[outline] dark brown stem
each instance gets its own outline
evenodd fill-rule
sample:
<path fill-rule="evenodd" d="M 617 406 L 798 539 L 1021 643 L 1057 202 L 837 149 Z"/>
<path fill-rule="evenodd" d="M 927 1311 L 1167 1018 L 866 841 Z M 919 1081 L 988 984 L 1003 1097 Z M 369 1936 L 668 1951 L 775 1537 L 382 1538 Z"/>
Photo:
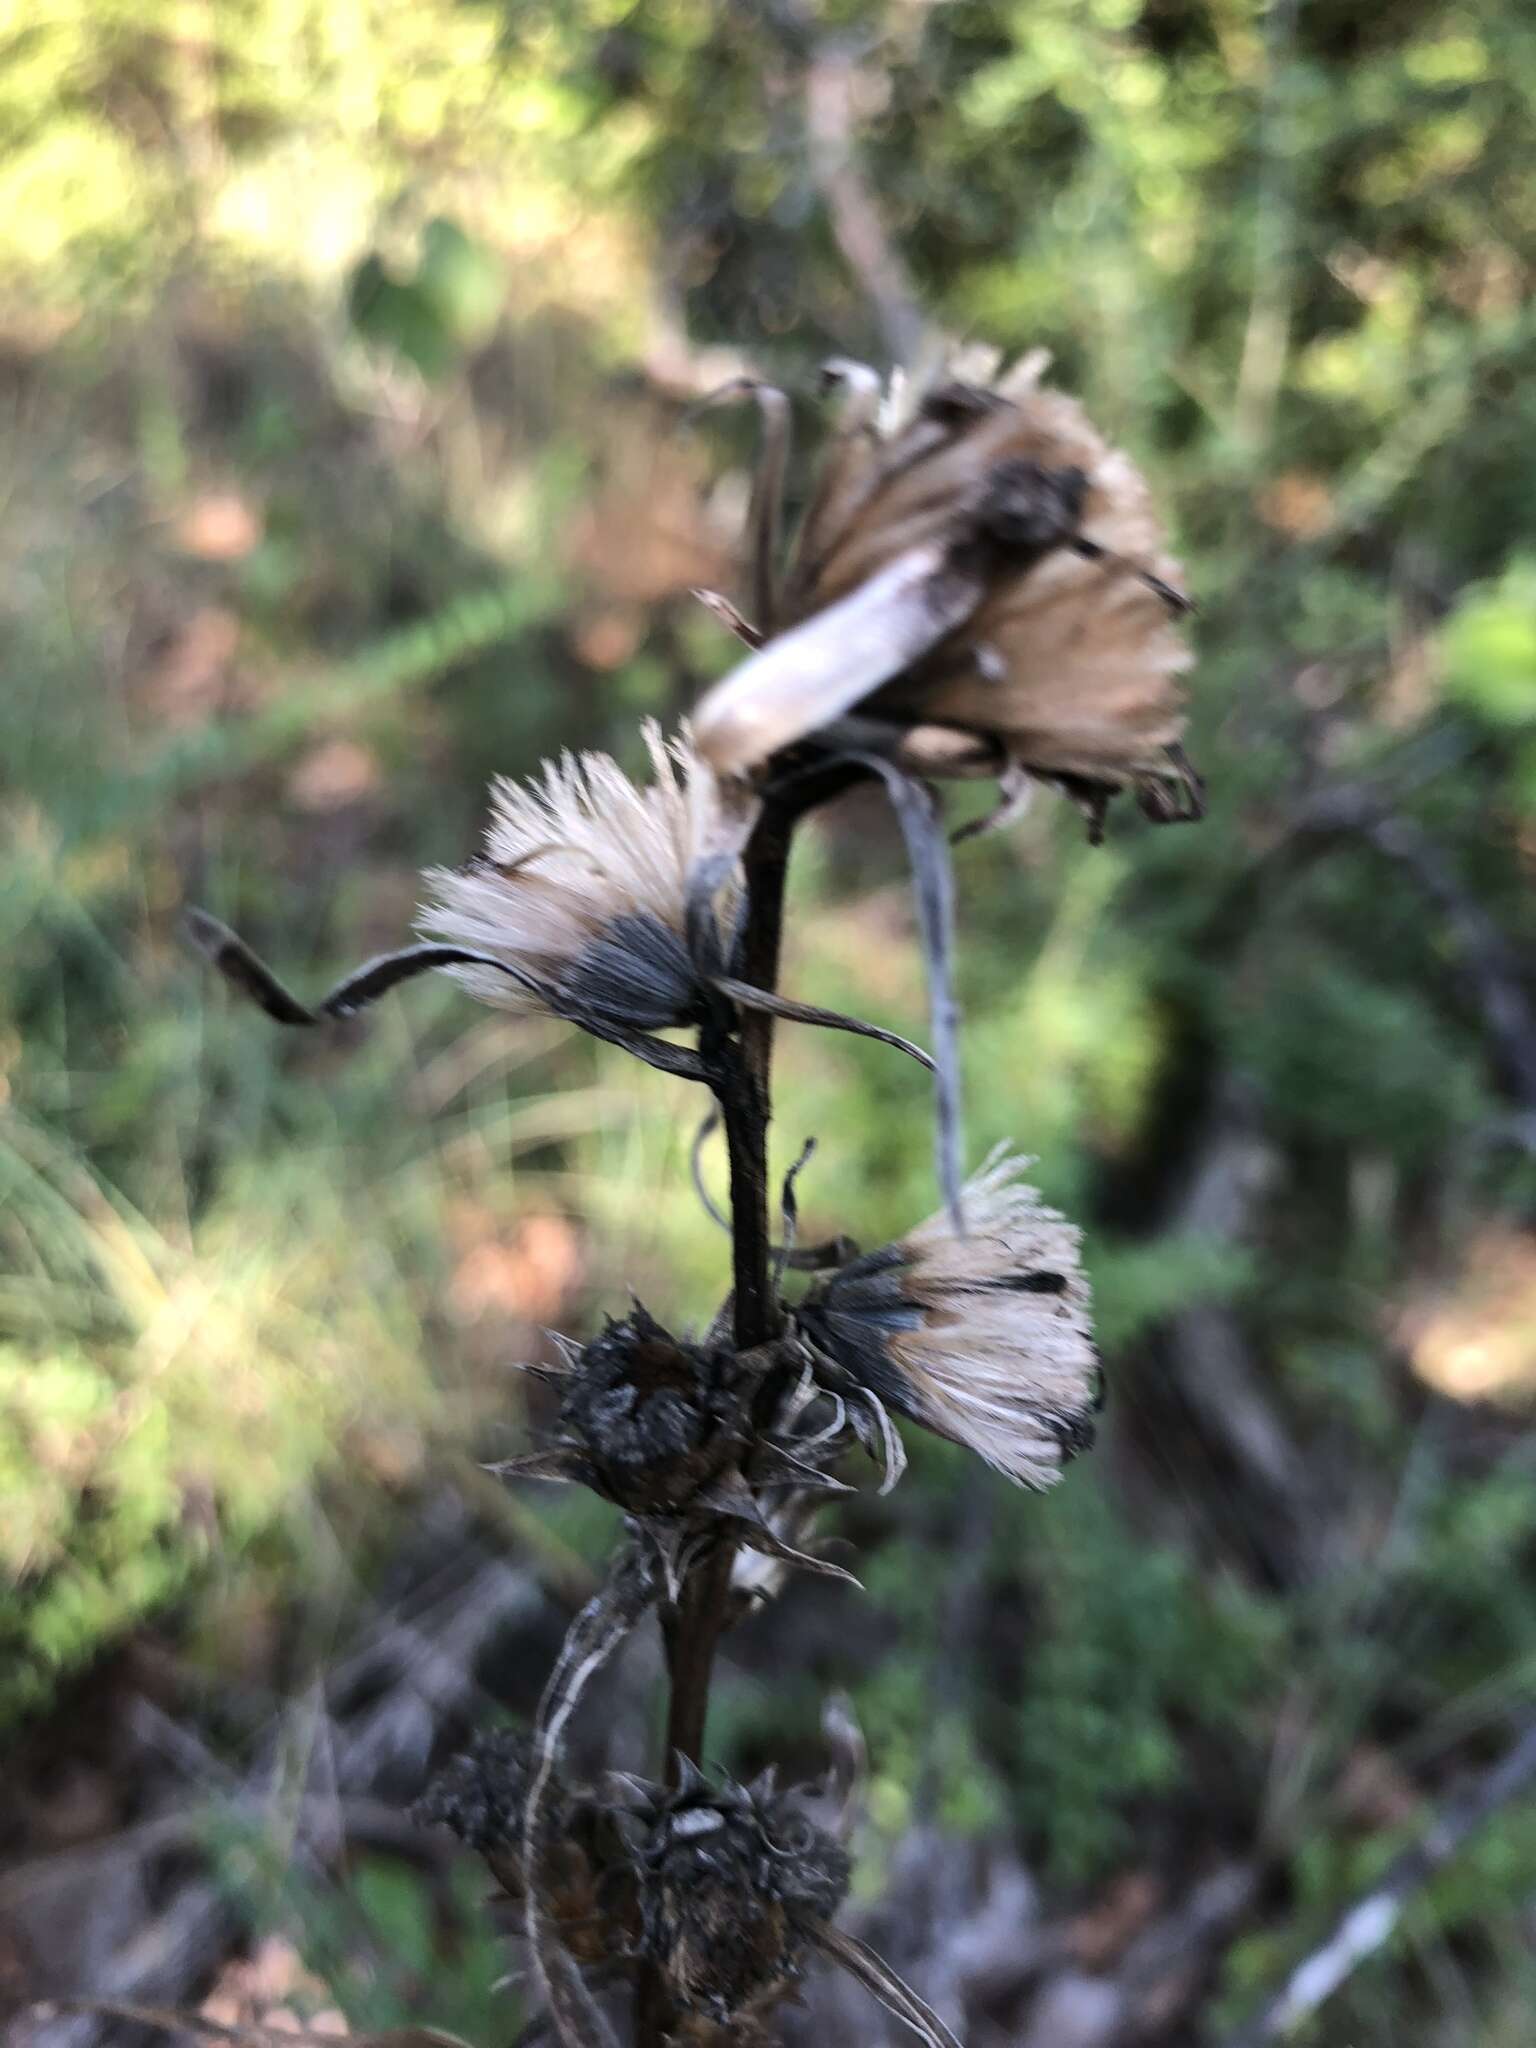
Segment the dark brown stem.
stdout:
<path fill-rule="evenodd" d="M 766 1014 L 743 1012 L 737 1038 L 720 1041 L 711 1055 L 729 1157 L 734 1299 L 734 1337 L 739 1350 L 751 1349 L 774 1336 L 779 1316 L 772 1289 L 767 1142 L 771 1110 L 769 1086 L 774 1019 Z M 726 1618 L 734 1545 L 721 1544 L 690 1580 L 670 1633 L 669 1655 L 671 1683 L 667 1735 L 667 1769 L 674 1772 L 678 1755 L 700 1762 L 715 1649 Z M 748 845 L 744 861 L 747 904 L 741 977 L 771 992 L 777 981 L 788 854 L 794 818 L 779 809 L 767 810 Z"/>
<path fill-rule="evenodd" d="M 767 1141 L 771 1112 L 770 1081 L 774 1018 L 743 1010 L 736 1036 L 721 1036 L 707 1048 L 727 1143 L 730 1173 L 734 1336 L 738 1350 L 752 1349 L 775 1335 L 779 1317 L 773 1286 Z M 728 1619 L 735 1544 L 722 1541 L 691 1575 L 665 1628 L 670 1686 L 666 1735 L 665 1779 L 675 1785 L 680 1757 L 701 1762 L 716 1649 Z M 785 886 L 791 836 L 799 809 L 766 808 L 745 852 L 746 919 L 739 972 L 743 980 L 770 992 L 777 987 Z M 659 2048 L 668 2027 L 667 1999 L 654 1968 L 641 1971 L 636 2004 L 636 2048 Z"/>

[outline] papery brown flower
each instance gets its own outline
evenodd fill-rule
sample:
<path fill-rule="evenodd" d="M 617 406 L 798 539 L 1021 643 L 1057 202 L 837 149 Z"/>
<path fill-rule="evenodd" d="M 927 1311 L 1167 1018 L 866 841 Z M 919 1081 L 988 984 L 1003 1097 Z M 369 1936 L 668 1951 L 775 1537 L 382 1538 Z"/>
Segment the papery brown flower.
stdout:
<path fill-rule="evenodd" d="M 1061 784 L 1096 814 L 1115 791 L 1131 787 L 1154 819 L 1198 815 L 1200 788 L 1179 747 L 1184 722 L 1179 678 L 1192 659 L 1172 620 L 1189 606 L 1140 470 L 1100 435 L 1074 399 L 1040 385 L 1045 358 L 1037 353 L 995 379 L 990 361 L 969 366 L 923 393 L 906 417 L 863 368 L 836 365 L 845 405 L 771 618 L 745 625 L 746 636 L 767 643 L 705 696 L 693 722 L 700 752 L 724 777 L 753 777 L 787 747 L 804 740 L 885 752 L 905 766 L 935 775 L 1023 774 Z"/>
<path fill-rule="evenodd" d="M 1055 1483 L 1065 1462 L 1092 1443 L 1103 1378 L 1091 1332 L 1089 1289 L 1080 1265 L 1080 1233 L 1020 1179 L 1028 1163 L 1000 1146 L 962 1190 L 969 1230 L 959 1235 L 948 1212 L 932 1217 L 897 1241 L 850 1262 L 812 1288 L 794 1313 L 801 1337 L 837 1371 L 876 1403 L 972 1450 L 1019 1484 L 1041 1489 Z"/>

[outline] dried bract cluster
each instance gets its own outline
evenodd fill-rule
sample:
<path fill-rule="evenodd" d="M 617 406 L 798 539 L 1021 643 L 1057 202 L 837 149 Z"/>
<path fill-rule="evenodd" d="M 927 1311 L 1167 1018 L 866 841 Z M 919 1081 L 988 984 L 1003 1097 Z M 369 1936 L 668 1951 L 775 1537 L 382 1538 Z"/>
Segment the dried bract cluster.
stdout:
<path fill-rule="evenodd" d="M 589 1986 L 645 1963 L 655 1968 L 674 2012 L 671 2040 L 713 2048 L 728 2042 L 759 2048 L 774 2038 L 766 2022 L 818 1957 L 844 1968 L 933 2048 L 957 2048 L 941 2021 L 868 1947 L 833 1924 L 847 1892 L 851 1861 L 840 1839 L 811 1818 L 808 1794 L 779 1790 L 771 1770 L 749 1785 L 710 1778 L 680 1757 L 673 1786 L 611 1775 L 602 1789 L 567 1782 L 546 1771 L 538 1885 L 530 1895 L 523 1879 L 530 1838 L 525 1809 L 538 1773 L 531 1744 L 500 1733 L 479 1739 L 440 1771 L 414 1810 L 419 1822 L 448 1826 L 482 1856 L 504 1893 L 524 1907 L 535 1928 L 531 1944 L 559 2039 L 586 2047 L 612 2039 Z"/>
<path fill-rule="evenodd" d="M 787 1372 L 792 1355 L 777 1343 L 743 1354 L 719 1338 L 699 1343 L 672 1336 L 639 1304 L 585 1348 L 558 1339 L 561 1363 L 532 1369 L 562 1390 L 558 1422 L 549 1445 L 493 1467 L 503 1479 L 539 1478 L 582 1483 L 624 1509 L 659 1569 L 663 1593 L 672 1597 L 696 1557 L 725 1537 L 785 1563 L 846 1579 L 841 1568 L 790 1545 L 780 1532 L 779 1507 L 799 1494 L 845 1490 L 823 1468 L 839 1447 L 838 1432 L 804 1428 L 807 1389 L 796 1389 Z"/>
<path fill-rule="evenodd" d="M 685 1767 L 679 1788 L 656 1806 L 638 1856 L 643 1939 L 680 2007 L 727 2023 L 740 2012 L 775 2001 L 802 1973 L 808 1949 L 835 1915 L 847 1888 L 850 1864 L 845 1849 L 808 1819 L 795 1795 L 778 1792 L 770 1775 L 749 1787 L 727 1782 L 715 1790 L 697 1769 Z"/>
<path fill-rule="evenodd" d="M 413 1809 L 413 1817 L 423 1825 L 445 1825 L 469 1848 L 514 1860 L 518 1856 L 532 1767 L 528 1735 L 508 1729 L 480 1731 L 467 1749 L 449 1760 L 430 1782 Z"/>
<path fill-rule="evenodd" d="M 698 1345 L 674 1337 L 639 1304 L 623 1321 L 609 1320 L 602 1335 L 582 1349 L 563 1347 L 563 1366 L 547 1369 L 562 1388 L 557 1444 L 540 1476 L 561 1476 L 580 1481 L 633 1514 L 675 1514 L 685 1509 L 739 1460 L 749 1426 L 748 1405 L 757 1376 L 725 1345 Z"/>
<path fill-rule="evenodd" d="M 569 1785 L 557 1771 L 540 1771 L 533 1740 L 528 1734 L 503 1729 L 480 1732 L 463 1752 L 447 1760 L 411 1809 L 420 1826 L 443 1825 L 480 1856 L 509 1900 L 527 1902 L 528 1806 L 537 1784 L 540 1803 L 538 1901 L 552 1935 L 578 1964 L 602 1964 L 631 1943 L 639 1928 L 631 1861 L 614 1803 L 599 1799 L 586 1787 Z"/>

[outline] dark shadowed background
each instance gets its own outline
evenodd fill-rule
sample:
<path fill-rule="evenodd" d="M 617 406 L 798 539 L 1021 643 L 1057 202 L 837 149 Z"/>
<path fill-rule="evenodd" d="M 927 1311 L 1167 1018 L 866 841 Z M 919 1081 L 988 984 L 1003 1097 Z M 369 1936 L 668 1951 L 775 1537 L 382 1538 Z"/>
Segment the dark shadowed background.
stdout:
<path fill-rule="evenodd" d="M 0 11 L 0 2022 L 37 1996 L 92 1995 L 362 2033 L 419 2021 L 491 2048 L 519 2024 L 481 1874 L 400 1817 L 430 1764 L 474 1722 L 523 1716 L 613 1529 L 601 1503 L 494 1486 L 477 1464 L 524 1441 L 519 1358 L 639 1294 L 669 1321 L 709 1316 L 726 1262 L 689 1186 L 690 1092 L 554 1025 L 505 1018 L 428 984 L 325 1036 L 286 1038 L 198 969 L 176 937 L 183 903 L 207 902 L 306 989 L 409 931 L 419 868 L 474 849 L 489 777 L 589 743 L 638 765 L 640 715 L 677 716 L 732 653 L 688 588 L 727 579 L 745 498 L 750 422 L 688 406 L 748 363 L 788 385 L 809 431 L 818 360 L 908 349 L 925 321 L 1012 350 L 1036 345 L 1155 480 L 1199 601 L 1192 750 L 1211 783 L 1208 821 L 1166 833 L 1119 814 L 1096 852 L 1058 799 L 959 857 L 970 1150 L 1014 1137 L 1087 1233 L 1111 1393 L 1101 1444 L 1048 1500 L 1023 1496 L 929 1438 L 897 1494 L 841 1513 L 868 1596 L 802 1584 L 730 1642 L 710 1745 L 722 1765 L 820 1770 L 825 1696 L 850 1694 L 871 1751 L 854 1914 L 979 2048 L 1229 2048 L 1372 1884 L 1482 1788 L 1536 1716 L 1536 425 L 1536 18 L 1514 0 L 849 0 L 843 5 L 652 0 L 37 0 Z M 1529 2048 L 1536 2004 L 1536 1804 L 1509 1786 L 1291 2039 L 1312 2048 Z M 804 1227 L 877 1241 L 935 1206 L 922 1082 L 877 1045 L 787 1035 L 777 1131 L 782 1164 L 815 1133 Z M 921 1036 L 924 999 L 898 842 L 862 799 L 808 835 L 794 874 L 787 985 Z M 642 1637 L 583 1721 L 583 1760 L 640 1768 L 655 1754 L 657 1650 Z M 885 2040 L 874 2008 L 820 1989 L 796 2039 Z M 156 2038 L 125 2019 L 13 2020 L 45 2048 Z"/>

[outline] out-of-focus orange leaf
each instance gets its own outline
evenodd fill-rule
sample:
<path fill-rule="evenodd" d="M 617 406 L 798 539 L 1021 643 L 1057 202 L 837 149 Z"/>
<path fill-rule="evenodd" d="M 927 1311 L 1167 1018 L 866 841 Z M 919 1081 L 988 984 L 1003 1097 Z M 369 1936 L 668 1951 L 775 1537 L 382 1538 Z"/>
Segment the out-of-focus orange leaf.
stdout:
<path fill-rule="evenodd" d="M 1117 1876 L 1099 1900 L 1071 1922 L 1068 1937 L 1074 1959 L 1084 1967 L 1095 1971 L 1107 1968 L 1141 1929 L 1150 1921 L 1164 1899 L 1165 1884 L 1151 1871 L 1132 1869 Z"/>
<path fill-rule="evenodd" d="M 449 1287 L 449 1303 L 454 1315 L 469 1323 L 490 1314 L 517 1317 L 537 1324 L 555 1320 L 580 1282 L 584 1265 L 580 1235 L 566 1218 L 549 1212 L 524 1218 L 508 1233 L 498 1233 L 486 1217 L 463 1204 L 454 1218 L 453 1235 L 463 1247 Z"/>
<path fill-rule="evenodd" d="M 315 814 L 332 813 L 373 793 L 382 781 L 381 765 L 372 750 L 357 742 L 339 737 L 325 741 L 303 755 L 288 778 L 287 795 L 296 808 Z"/>
<path fill-rule="evenodd" d="M 619 668 L 635 654 L 644 631 L 645 617 L 643 611 L 628 607 L 606 607 L 577 619 L 572 632 L 572 643 L 575 651 L 584 664 L 601 672 Z"/>
<path fill-rule="evenodd" d="M 209 562 L 235 562 L 245 559 L 261 542 L 264 526 L 261 516 L 249 501 L 233 490 L 205 492 L 189 505 L 175 524 L 175 541 L 184 553 Z"/>
<path fill-rule="evenodd" d="M 709 514 L 705 496 L 705 470 L 700 451 L 663 436 L 649 422 L 630 422 L 609 436 L 602 480 L 566 528 L 565 551 L 570 565 L 595 597 L 643 609 L 700 585 L 712 586 L 732 581 L 730 550 Z"/>
<path fill-rule="evenodd" d="M 1415 1373 L 1438 1391 L 1461 1401 L 1529 1401 L 1536 1392 L 1536 1233 L 1489 1227 L 1474 1241 L 1457 1282 L 1413 1304 L 1401 1319 Z"/>
<path fill-rule="evenodd" d="M 1274 478 L 1260 489 L 1255 500 L 1257 514 L 1267 525 L 1291 538 L 1301 540 L 1315 538 L 1327 530 L 1334 520 L 1335 508 L 1332 494 L 1322 477 L 1303 471 L 1288 471 Z"/>
<path fill-rule="evenodd" d="M 142 700 L 152 715 L 167 726 L 181 729 L 198 726 L 223 709 L 240 640 L 240 622 L 232 610 L 210 605 L 199 608 L 170 633 L 160 654 L 147 671 L 142 688 Z"/>

